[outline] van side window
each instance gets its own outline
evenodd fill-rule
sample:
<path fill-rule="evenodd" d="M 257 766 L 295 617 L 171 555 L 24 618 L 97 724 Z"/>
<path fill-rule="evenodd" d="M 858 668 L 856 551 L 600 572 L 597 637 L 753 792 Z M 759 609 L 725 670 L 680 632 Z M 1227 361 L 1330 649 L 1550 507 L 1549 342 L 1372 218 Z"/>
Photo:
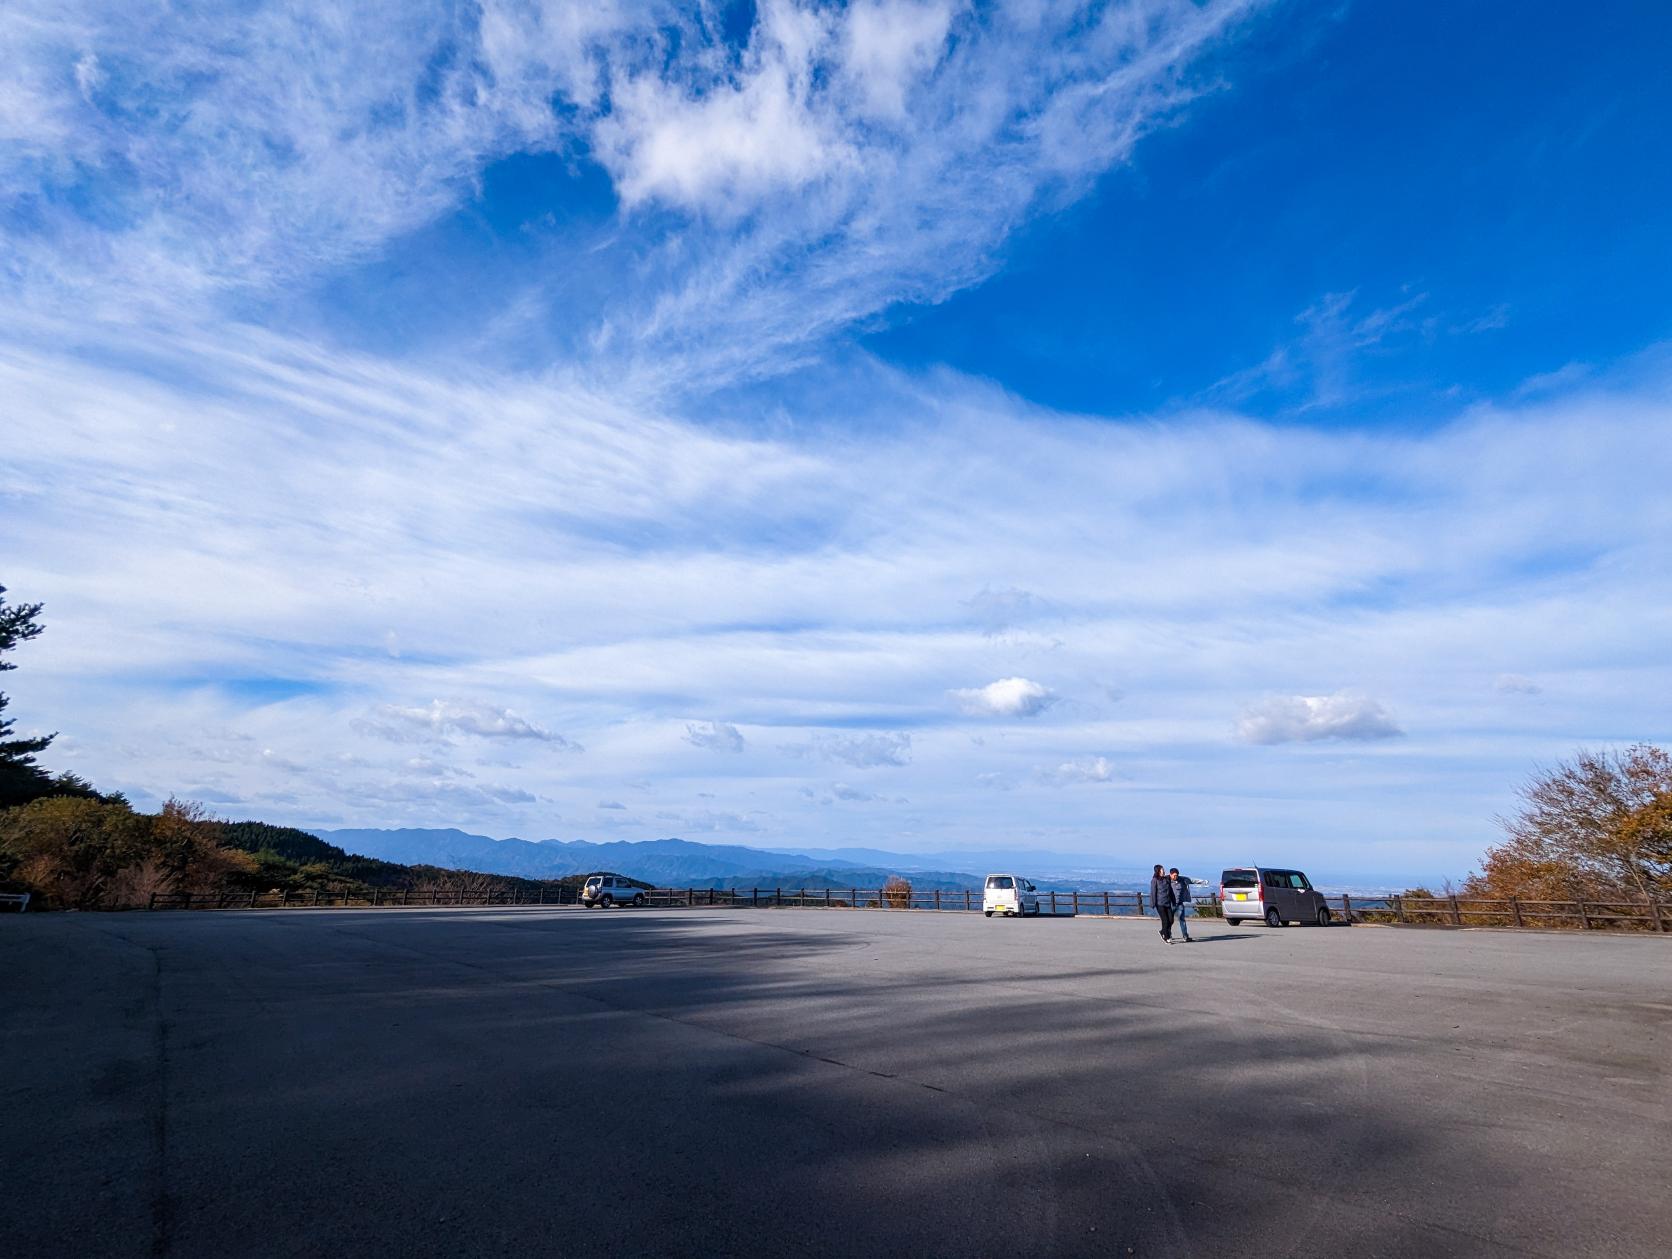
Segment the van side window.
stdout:
<path fill-rule="evenodd" d="M 1300 890 L 1311 890 L 1310 885 L 1305 875 L 1300 872 L 1291 872 L 1290 878 L 1293 887 Z"/>
<path fill-rule="evenodd" d="M 1264 871 L 1265 886 L 1275 888 L 1285 888 L 1291 885 L 1282 872 L 1274 871 Z"/>

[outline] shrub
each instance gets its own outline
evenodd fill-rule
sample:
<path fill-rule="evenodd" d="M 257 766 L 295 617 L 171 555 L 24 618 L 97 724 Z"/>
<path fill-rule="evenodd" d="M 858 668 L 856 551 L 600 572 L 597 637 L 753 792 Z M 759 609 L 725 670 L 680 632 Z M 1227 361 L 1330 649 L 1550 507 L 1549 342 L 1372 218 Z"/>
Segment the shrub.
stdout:
<path fill-rule="evenodd" d="M 172 800 L 157 815 L 137 814 L 124 802 L 76 796 L 54 796 L 0 812 L 0 875 L 39 895 L 44 905 L 61 908 L 102 909 L 144 906 L 152 893 L 223 886 L 231 877 L 253 873 L 258 866 L 249 855 L 219 847 L 217 826 L 198 805 Z"/>
<path fill-rule="evenodd" d="M 913 888 L 909 881 L 898 875 L 892 875 L 885 882 L 881 890 L 882 897 L 888 907 L 899 909 L 911 908 Z"/>

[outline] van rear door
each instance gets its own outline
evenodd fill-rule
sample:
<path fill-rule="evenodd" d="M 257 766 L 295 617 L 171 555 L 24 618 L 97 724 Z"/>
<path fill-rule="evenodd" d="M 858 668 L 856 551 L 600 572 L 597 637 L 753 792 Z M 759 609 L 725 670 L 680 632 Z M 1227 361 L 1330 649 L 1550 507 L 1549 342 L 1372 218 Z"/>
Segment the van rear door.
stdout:
<path fill-rule="evenodd" d="M 1220 885 L 1222 913 L 1228 918 L 1248 917 L 1260 917 L 1264 911 L 1260 898 L 1259 871 L 1253 868 L 1233 868 L 1222 871 Z"/>

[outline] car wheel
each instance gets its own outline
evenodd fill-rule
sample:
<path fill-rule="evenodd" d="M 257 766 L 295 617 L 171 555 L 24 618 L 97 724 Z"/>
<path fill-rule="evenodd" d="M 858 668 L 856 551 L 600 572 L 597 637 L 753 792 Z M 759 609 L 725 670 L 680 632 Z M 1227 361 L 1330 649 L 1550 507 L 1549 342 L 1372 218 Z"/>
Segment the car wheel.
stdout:
<path fill-rule="evenodd" d="M 635 908 L 643 908 L 646 903 L 646 899 L 643 893 L 638 893 L 633 897 L 632 904 Z"/>
<path fill-rule="evenodd" d="M 1233 926 L 1240 925 L 1243 919 L 1226 917 L 1223 920 L 1226 925 Z"/>
<path fill-rule="evenodd" d="M 1319 907 L 1317 914 L 1317 925 L 1320 927 L 1330 927 L 1332 920 L 1331 913 L 1327 907 Z"/>
<path fill-rule="evenodd" d="M 993 915 L 993 911 L 989 910 L 984 910 L 984 916 L 990 919 Z"/>
<path fill-rule="evenodd" d="M 1267 910 L 1265 914 L 1265 921 L 1268 927 L 1275 928 L 1283 927 L 1284 923 L 1280 912 L 1277 908 L 1273 907 Z"/>
<path fill-rule="evenodd" d="M 606 909 L 611 907 L 613 903 L 613 896 L 606 894 L 598 899 L 597 904 Z"/>

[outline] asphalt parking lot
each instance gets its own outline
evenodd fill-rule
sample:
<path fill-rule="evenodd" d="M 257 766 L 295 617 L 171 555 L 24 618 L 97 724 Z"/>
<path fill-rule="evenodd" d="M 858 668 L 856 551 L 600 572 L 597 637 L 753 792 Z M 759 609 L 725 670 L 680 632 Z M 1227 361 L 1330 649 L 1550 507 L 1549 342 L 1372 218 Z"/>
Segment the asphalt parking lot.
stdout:
<path fill-rule="evenodd" d="M 1672 940 L 1578 935 L 1197 926 L 1197 944 L 1167 947 L 1140 921 L 988 921 L 977 915 L 849 911 L 497 909 L 22 916 L 0 919 L 0 1184 L 7 1253 L 218 1256 L 231 1254 L 1082 1255 L 1665 1256 L 1672 1248 L 1668 1174 Z"/>

